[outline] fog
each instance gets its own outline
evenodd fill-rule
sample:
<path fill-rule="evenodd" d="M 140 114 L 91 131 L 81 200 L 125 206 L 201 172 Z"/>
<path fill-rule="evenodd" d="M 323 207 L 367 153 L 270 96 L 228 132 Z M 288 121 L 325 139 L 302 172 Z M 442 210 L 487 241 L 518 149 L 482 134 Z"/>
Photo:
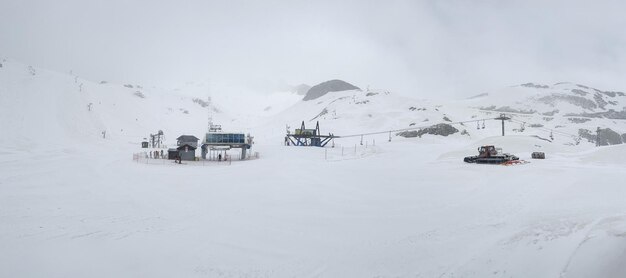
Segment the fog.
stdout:
<path fill-rule="evenodd" d="M 342 79 L 358 86 L 387 89 L 403 95 L 431 98 L 465 97 L 506 86 L 528 82 L 549 83 L 567 81 L 590 85 L 609 90 L 626 90 L 625 74 L 626 18 L 622 14 L 626 7 L 622 1 L 295 1 L 92 1 L 74 0 L 42 1 L 23 0 L 15 1 L 1 0 L 0 5 L 0 57 L 54 70 L 74 73 L 90 80 L 174 87 L 189 81 L 231 84 L 261 93 L 279 90 L 287 85 L 314 84 L 330 79 Z"/>

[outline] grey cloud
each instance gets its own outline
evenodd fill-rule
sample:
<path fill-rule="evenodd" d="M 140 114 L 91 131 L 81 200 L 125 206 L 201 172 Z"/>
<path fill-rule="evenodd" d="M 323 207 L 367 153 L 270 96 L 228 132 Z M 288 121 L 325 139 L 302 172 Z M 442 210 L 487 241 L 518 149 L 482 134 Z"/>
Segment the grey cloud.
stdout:
<path fill-rule="evenodd" d="M 626 6 L 619 1 L 287 1 L 87 1 L 72 0 L 44 1 L 24 0 L 0 2 L 0 56 L 60 71 L 73 71 L 89 79 L 174 86 L 189 81 L 208 80 L 236 83 L 263 91 L 282 84 L 315 83 L 338 78 L 362 87 L 368 86 L 389 89 L 401 94 L 432 98 L 469 96 L 486 90 L 530 81 L 545 82 L 571 81 L 608 89 L 624 90 L 626 36 L 623 30 L 626 20 L 620 13 Z"/>

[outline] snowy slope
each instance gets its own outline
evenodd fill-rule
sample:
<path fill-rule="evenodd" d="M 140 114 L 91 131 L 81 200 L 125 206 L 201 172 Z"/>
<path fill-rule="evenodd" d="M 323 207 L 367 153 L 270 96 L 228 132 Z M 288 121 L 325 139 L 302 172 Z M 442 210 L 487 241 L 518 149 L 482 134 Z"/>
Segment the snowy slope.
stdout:
<path fill-rule="evenodd" d="M 539 85 L 529 83 L 468 99 L 436 103 L 426 100 L 418 100 L 402 97 L 386 91 L 358 91 L 334 92 L 312 101 L 301 101 L 289 109 L 273 118 L 272 123 L 285 119 L 292 119 L 288 124 L 293 128 L 299 127 L 298 117 L 312 127 L 318 119 L 324 129 L 337 135 L 345 135 L 352 131 L 357 134 L 440 124 L 451 124 L 460 131 L 452 136 L 473 140 L 501 134 L 501 123 L 492 119 L 504 113 L 512 119 L 505 124 L 505 133 L 510 134 L 532 136 L 537 136 L 562 144 L 572 145 L 583 144 L 595 144 L 594 140 L 597 128 L 609 128 L 622 138 L 619 142 L 626 142 L 626 121 L 621 112 L 626 106 L 626 95 L 620 92 L 604 91 L 577 84 L 560 83 L 553 86 Z"/>
<path fill-rule="evenodd" d="M 91 142 L 98 138 L 102 138 L 102 132 L 106 131 L 107 137 L 137 142 L 150 133 L 154 133 L 160 129 L 173 132 L 189 132 L 198 131 L 203 124 L 206 112 L 188 97 L 161 94 L 160 92 L 131 85 L 101 84 L 88 81 L 74 76 L 38 69 L 17 63 L 5 62 L 0 72 L 0 87 L 2 128 L 9 132 L 3 132 L 1 140 L 5 144 L 16 142 L 39 145 L 47 145 L 51 143 L 70 143 Z M 91 103 L 91 112 L 87 107 Z"/>
<path fill-rule="evenodd" d="M 269 140 L 276 141 L 281 141 L 285 133 L 286 126 L 290 127 L 291 133 L 296 128 L 300 128 L 302 120 L 308 128 L 314 128 L 319 120 L 322 134 L 327 134 L 331 133 L 337 136 L 343 136 L 396 129 L 425 126 L 443 122 L 458 120 L 454 111 L 448 114 L 441 110 L 441 106 L 427 100 L 418 100 L 395 95 L 387 91 L 379 90 L 364 91 L 356 90 L 332 92 L 313 100 L 299 102 L 282 112 L 267 119 L 262 125 L 276 131 L 281 130 L 281 132 L 268 134 Z M 389 138 L 387 133 L 375 136 L 369 136 L 370 140 L 374 138 L 381 140 Z M 262 128 L 255 134 L 263 134 Z M 461 126 L 461 130 L 466 129 Z M 396 136 L 395 131 L 392 136 Z"/>
<path fill-rule="evenodd" d="M 183 132 L 201 136 L 206 127 L 206 108 L 193 98 L 205 99 L 206 86 L 191 84 L 172 90 L 93 82 L 12 62 L 4 62 L 0 70 L 0 234 L 0 277 L 622 277 L 626 228 L 625 144 L 598 148 L 590 143 L 572 144 L 572 138 L 555 134 L 552 141 L 545 130 L 529 128 L 515 133 L 518 123 L 507 123 L 507 137 L 499 136 L 500 123 L 489 119 L 484 130 L 480 119 L 499 115 L 488 106 L 538 110 L 530 114 L 510 113 L 529 122 L 543 120 L 546 109 L 559 109 L 545 127 L 572 132 L 598 124 L 620 130 L 621 120 L 593 118 L 590 122 L 572 123 L 566 113 L 596 113 L 604 111 L 554 102 L 555 107 L 534 105 L 532 101 L 556 93 L 551 88 L 508 87 L 502 93 L 520 90 L 519 99 L 508 95 L 438 103 L 402 97 L 382 90 L 333 92 L 311 102 L 298 101 L 303 97 L 279 93 L 250 100 L 228 97 L 229 88 L 213 86 L 216 111 L 215 120 L 228 128 L 252 132 L 261 159 L 220 163 L 177 165 L 161 159 L 149 164 L 131 160 L 141 138 L 162 128 L 168 143 Z M 358 137 L 336 140 L 336 148 L 302 148 L 281 146 L 286 124 L 296 129 L 302 120 L 311 128 L 319 119 L 322 132 L 345 135 L 471 120 L 463 125 L 454 124 L 461 132 L 445 137 L 435 135 L 387 140 L 388 133 L 364 137 L 368 145 L 358 145 Z M 533 150 L 545 151 L 548 159 L 512 167 L 462 164 L 462 156 L 474 155 L 478 146 L 492 143 L 527 160 Z M 625 102 L 615 96 L 616 105 L 604 107 L 616 109 Z M 107 139 L 101 138 L 101 130 L 107 130 Z M 278 110 L 264 111 L 269 104 Z"/>
<path fill-rule="evenodd" d="M 565 83 L 559 83 L 552 85 L 542 85 L 530 83 L 507 88 L 491 93 L 485 94 L 466 100 L 458 102 L 456 105 L 475 108 L 479 113 L 486 115 L 496 115 L 502 113 L 512 116 L 516 123 L 514 132 L 520 132 L 523 122 L 526 130 L 541 134 L 546 138 L 550 130 L 565 135 L 569 134 L 573 137 L 582 135 L 582 142 L 588 141 L 584 133 L 595 135 L 597 128 L 609 128 L 620 135 L 626 133 L 626 94 L 621 92 L 605 91 L 579 84 Z"/>
<path fill-rule="evenodd" d="M 11 145 L 16 144 L 32 147 L 36 145 L 91 143 L 103 137 L 101 132 L 106 131 L 106 138 L 127 143 L 137 144 L 145 137 L 160 130 L 164 130 L 166 142 L 171 144 L 175 142 L 175 138 L 182 134 L 194 134 L 200 137 L 206 129 L 207 121 L 206 95 L 190 88 L 169 90 L 130 84 L 112 84 L 104 82 L 94 82 L 70 75 L 36 68 L 9 61 L 3 63 L 0 73 L 0 125 L 5 131 L 0 136 L 0 142 Z M 222 109 L 218 101 L 213 101 L 213 117 L 216 122 L 229 122 L 233 117 L 228 109 Z M 91 102 L 91 112 L 88 106 Z"/>

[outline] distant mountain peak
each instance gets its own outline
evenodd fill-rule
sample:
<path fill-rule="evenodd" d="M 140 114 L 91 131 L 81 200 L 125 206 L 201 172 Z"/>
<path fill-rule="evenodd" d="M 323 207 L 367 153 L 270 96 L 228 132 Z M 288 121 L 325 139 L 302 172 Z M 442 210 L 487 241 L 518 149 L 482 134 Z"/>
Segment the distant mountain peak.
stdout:
<path fill-rule="evenodd" d="M 306 93 L 310 90 L 311 86 L 306 84 L 301 84 L 296 86 L 295 85 L 292 89 L 292 93 L 293 92 L 299 95 L 306 95 Z"/>
<path fill-rule="evenodd" d="M 334 92 L 352 90 L 359 90 L 361 89 L 351 84 L 341 80 L 336 79 L 334 80 L 330 80 L 316 85 L 310 88 L 303 99 L 305 101 L 316 99 L 330 92 Z"/>

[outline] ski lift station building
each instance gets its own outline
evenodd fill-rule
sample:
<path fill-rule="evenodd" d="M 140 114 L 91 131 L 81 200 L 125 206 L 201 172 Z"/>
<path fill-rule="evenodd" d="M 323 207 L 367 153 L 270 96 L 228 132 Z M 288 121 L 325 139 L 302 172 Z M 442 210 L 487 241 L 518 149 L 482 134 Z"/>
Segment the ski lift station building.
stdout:
<path fill-rule="evenodd" d="M 199 138 L 192 135 L 182 135 L 177 138 L 177 148 L 168 150 L 168 159 L 174 159 L 179 155 L 181 160 L 191 161 L 195 160 L 195 150 L 197 149 Z"/>
<path fill-rule="evenodd" d="M 250 149 L 252 143 L 251 138 L 242 133 L 213 132 L 206 133 L 206 134 L 201 146 L 202 152 L 202 158 L 205 159 L 209 151 L 224 151 L 229 150 L 233 148 L 241 148 L 241 157 L 242 159 L 246 158 L 246 153 L 248 149 Z"/>

